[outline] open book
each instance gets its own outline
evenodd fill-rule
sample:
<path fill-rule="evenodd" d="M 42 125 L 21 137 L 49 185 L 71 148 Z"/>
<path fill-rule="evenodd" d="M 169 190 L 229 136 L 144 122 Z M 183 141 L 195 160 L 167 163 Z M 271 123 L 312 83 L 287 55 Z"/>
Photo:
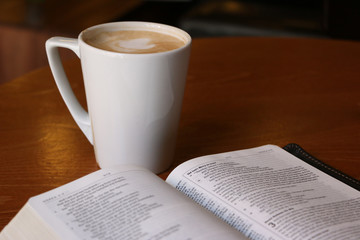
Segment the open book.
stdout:
<path fill-rule="evenodd" d="M 273 145 L 266 145 L 255 148 L 201 157 L 187 161 L 174 169 L 165 182 L 154 174 L 145 169 L 133 166 L 124 166 L 114 169 L 102 169 L 58 188 L 31 198 L 0 234 L 0 240 L 17 239 L 155 239 L 308 239 L 328 240 L 337 239 L 360 239 L 360 192 L 299 159 L 281 148 Z"/>

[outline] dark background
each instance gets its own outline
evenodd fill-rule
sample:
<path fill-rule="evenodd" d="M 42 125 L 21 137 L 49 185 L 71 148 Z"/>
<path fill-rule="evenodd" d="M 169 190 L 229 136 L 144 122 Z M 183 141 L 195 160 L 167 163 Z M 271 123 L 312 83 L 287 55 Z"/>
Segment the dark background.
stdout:
<path fill-rule="evenodd" d="M 8 81 L 36 68 L 47 65 L 44 44 L 49 37 L 56 35 L 72 37 L 76 37 L 81 30 L 96 24 L 114 21 L 131 21 L 129 20 L 158 22 L 176 26 L 185 30 L 193 37 L 254 36 L 283 37 L 301 37 L 326 38 L 355 41 L 360 40 L 360 32 L 358 28 L 360 21 L 360 1 L 356 0 L 177 0 L 157 0 L 45 0 L 0 0 L 0 83 Z M 74 57 L 71 53 L 66 53 L 62 55 L 66 59 Z"/>

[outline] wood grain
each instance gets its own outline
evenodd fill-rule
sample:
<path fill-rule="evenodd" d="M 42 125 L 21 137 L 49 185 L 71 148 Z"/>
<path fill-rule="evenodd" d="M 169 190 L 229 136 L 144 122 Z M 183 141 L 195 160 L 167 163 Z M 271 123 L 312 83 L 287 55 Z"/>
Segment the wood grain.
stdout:
<path fill-rule="evenodd" d="M 0 25 L 0 84 L 14 79 L 38 68 L 48 65 L 45 49 L 45 44 L 46 40 L 53 36 L 76 37 L 78 35 L 61 32 L 55 32 L 40 30 L 33 30 L 25 28 L 2 25 Z M 69 50 L 61 49 L 60 53 L 64 60 L 68 60 L 77 57 L 74 53 Z"/>
<path fill-rule="evenodd" d="M 194 40 L 173 167 L 191 158 L 203 155 L 258 146 L 269 143 L 281 146 L 294 142 L 299 144 L 312 154 L 327 163 L 360 180 L 360 44 L 356 42 L 310 39 L 250 38 L 214 38 Z M 92 147 L 78 128 L 68 112 L 57 90 L 49 68 L 45 67 L 0 86 L 0 228 L 1 230 L 25 203 L 29 197 L 54 188 L 98 169 Z M 75 91 L 85 106 L 85 99 L 79 60 L 65 62 L 65 67 Z M 168 175 L 168 171 L 160 175 L 163 179 Z"/>

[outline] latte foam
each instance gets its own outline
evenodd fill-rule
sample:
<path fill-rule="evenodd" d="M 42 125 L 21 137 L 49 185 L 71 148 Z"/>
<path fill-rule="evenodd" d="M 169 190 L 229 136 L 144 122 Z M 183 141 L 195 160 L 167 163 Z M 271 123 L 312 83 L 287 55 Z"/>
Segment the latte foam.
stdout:
<path fill-rule="evenodd" d="M 149 31 L 131 31 L 126 30 L 122 31 L 112 31 L 96 33 L 91 36 L 84 38 L 84 41 L 90 45 L 104 50 L 122 53 L 132 53 L 136 54 L 143 53 L 155 53 L 168 51 L 176 49 L 182 47 L 185 43 L 181 40 L 173 36 L 161 33 Z"/>

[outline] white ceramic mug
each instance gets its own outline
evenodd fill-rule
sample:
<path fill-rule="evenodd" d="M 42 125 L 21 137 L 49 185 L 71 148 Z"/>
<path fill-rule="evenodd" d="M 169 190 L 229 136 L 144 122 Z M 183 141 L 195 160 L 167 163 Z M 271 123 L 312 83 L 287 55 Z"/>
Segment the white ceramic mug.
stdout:
<path fill-rule="evenodd" d="M 161 24 L 142 22 L 115 22 L 90 27 L 82 32 L 77 39 L 60 37 L 50 38 L 46 43 L 46 49 L 50 66 L 58 88 L 72 116 L 89 141 L 94 145 L 96 160 L 101 168 L 124 164 L 133 164 L 145 167 L 156 173 L 166 170 L 172 164 L 179 119 L 180 115 L 190 53 L 191 37 L 185 32 L 177 28 Z M 124 29 L 154 31 L 169 34 L 181 39 L 185 42 L 184 46 L 174 50 L 159 53 L 137 54 L 119 53 L 102 50 L 89 45 L 84 40 L 84 36 L 98 30 L 117 31 Z M 71 49 L 80 58 L 83 74 L 88 112 L 83 109 L 74 95 L 63 68 L 58 51 L 59 47 Z"/>

